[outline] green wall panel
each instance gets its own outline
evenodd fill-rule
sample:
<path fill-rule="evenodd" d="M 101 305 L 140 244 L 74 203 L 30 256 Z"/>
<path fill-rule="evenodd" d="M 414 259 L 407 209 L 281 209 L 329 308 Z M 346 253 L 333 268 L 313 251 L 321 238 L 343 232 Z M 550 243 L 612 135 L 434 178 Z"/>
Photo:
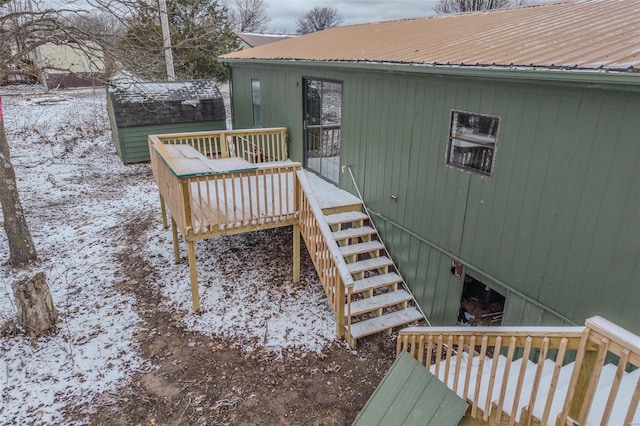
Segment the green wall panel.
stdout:
<path fill-rule="evenodd" d="M 586 317 L 598 314 L 640 333 L 640 313 L 634 302 L 640 299 L 640 99 L 637 92 L 620 90 L 615 87 L 559 84 L 540 82 L 485 80 L 429 74 L 409 74 L 332 68 L 329 64 L 313 67 L 290 63 L 261 65 L 238 63 L 232 65 L 234 122 L 236 128 L 251 126 L 251 78 L 262 80 L 263 126 L 287 126 L 290 137 L 290 157 L 302 161 L 302 78 L 309 77 L 343 81 L 341 164 L 350 166 L 368 207 L 378 214 L 377 219 L 386 242 L 424 310 L 435 323 L 450 324 L 456 317 L 462 285 L 448 273 L 453 256 L 503 287 L 508 296 L 504 322 L 515 324 L 543 324 L 561 321 L 583 323 Z M 501 118 L 492 177 L 488 178 L 461 171 L 444 164 L 451 109 L 495 115 Z M 341 174 L 339 186 L 353 193 L 357 192 L 348 174 Z"/>
<path fill-rule="evenodd" d="M 149 161 L 148 140 L 148 135 L 157 134 L 176 133 L 205 131 L 224 130 L 226 125 L 222 119 L 217 121 L 182 123 L 178 123 L 163 125 L 158 125 L 120 128 L 118 132 L 119 149 L 118 153 L 122 160 L 125 164 Z"/>

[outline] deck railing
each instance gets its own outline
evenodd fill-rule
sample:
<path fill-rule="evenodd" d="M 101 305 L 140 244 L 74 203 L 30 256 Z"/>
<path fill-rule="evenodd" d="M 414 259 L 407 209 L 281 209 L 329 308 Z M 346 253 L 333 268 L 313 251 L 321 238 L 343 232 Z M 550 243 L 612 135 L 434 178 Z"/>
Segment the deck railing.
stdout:
<path fill-rule="evenodd" d="M 310 125 L 307 127 L 308 149 L 311 152 L 308 154 L 316 157 L 333 156 L 339 155 L 341 136 L 341 124 L 325 124 L 323 125 Z"/>
<path fill-rule="evenodd" d="M 618 359 L 616 376 L 604 406 L 594 416 L 599 418 L 596 423 L 608 425 L 624 371 L 640 367 L 640 338 L 600 317 L 588 319 L 585 327 L 412 327 L 400 331 L 397 344 L 397 352 L 407 351 L 441 380 L 470 403 L 470 416 L 488 421 L 492 415 L 496 423 L 501 424 L 504 411 L 511 413 L 508 424 L 515 424 L 517 408 L 525 403 L 518 423 L 529 425 L 533 423 L 556 424 L 556 418 L 550 418 L 551 406 L 557 406 L 558 381 L 561 370 L 571 356 L 576 356 L 562 411 L 558 416 L 558 425 L 585 425 L 588 417 L 605 359 Z M 624 424 L 630 424 L 640 399 L 640 382 L 637 382 L 626 411 Z M 516 376 L 510 375 L 511 369 L 517 359 L 535 361 L 535 367 L 526 362 L 518 362 Z M 506 358 L 503 365 L 494 360 L 501 352 Z M 543 368 L 548 372 L 551 367 L 552 374 L 542 378 Z M 528 391 L 523 393 L 526 375 Z M 541 414 L 534 419 L 534 410 Z M 497 395 L 497 403 L 490 405 Z M 536 401 L 542 405 L 536 410 Z"/>
<path fill-rule="evenodd" d="M 204 132 L 197 132 L 155 135 L 149 136 L 151 142 L 169 144 L 188 144 L 192 146 L 208 158 L 215 159 L 237 157 L 253 163 L 276 161 L 284 161 L 288 159 L 287 147 L 286 128 L 260 128 L 256 129 L 231 130 Z"/>
<path fill-rule="evenodd" d="M 310 185 L 303 171 L 297 171 L 300 191 L 299 200 L 300 206 L 299 221 L 301 234 L 305 242 L 326 294 L 336 316 L 337 335 L 341 338 L 345 336 L 345 302 L 353 287 L 354 283 L 353 279 L 334 239 L 327 222 L 315 219 L 324 215 L 321 208 L 314 196 Z M 346 324 L 348 333 L 350 336 L 350 324 Z M 351 305 L 347 304 L 347 312 Z"/>
<path fill-rule="evenodd" d="M 621 404 L 618 399 L 621 382 L 625 371 L 640 368 L 640 337 L 599 316 L 587 319 L 584 333 L 581 340 L 576 359 L 576 364 L 560 419 L 566 419 L 566 424 L 572 424 L 585 425 L 587 419 L 596 414 L 596 422 L 600 424 L 617 424 L 618 420 L 612 421 L 611 416 L 615 413 L 624 413 L 624 421 L 619 424 L 629 425 L 634 424 L 634 414 L 637 410 L 640 399 L 640 380 L 636 380 L 636 384 L 632 393 L 623 396 L 630 397 L 629 404 Z M 605 362 L 612 359 L 617 360 L 617 369 L 605 405 L 600 405 L 602 411 L 594 413 L 594 397 Z M 597 352 L 588 349 L 594 346 L 598 348 Z"/>
<path fill-rule="evenodd" d="M 286 161 L 286 128 L 271 128 L 233 131 L 198 132 L 149 136 L 150 156 L 154 178 L 160 190 L 163 221 L 166 228 L 165 202 L 179 230 L 185 235 L 230 233 L 235 228 L 250 226 L 260 227 L 273 222 L 294 221 L 296 212 L 294 200 L 295 171 L 301 168 L 300 163 L 259 164 L 269 161 Z M 170 167 L 152 147 L 157 144 L 190 145 L 208 159 L 241 158 L 259 166 L 251 170 L 183 177 L 177 177 Z"/>
<path fill-rule="evenodd" d="M 301 168 L 300 163 L 288 163 L 264 166 L 252 170 L 227 172 L 210 175 L 189 177 L 181 179 L 183 193 L 188 193 L 186 198 L 191 201 L 186 213 L 185 231 L 195 234 L 222 233 L 230 233 L 234 229 L 252 227 L 265 227 L 269 224 L 296 221 L 297 209 L 294 198 L 295 178 L 295 171 Z"/>
<path fill-rule="evenodd" d="M 167 227 L 166 207 L 171 213 L 171 220 L 175 261 L 180 262 L 178 230 L 183 234 L 187 244 L 194 311 L 199 310 L 199 299 L 194 241 L 201 239 L 290 225 L 297 229 L 298 217 L 298 184 L 296 171 L 301 169 L 301 164 L 287 161 L 286 140 L 286 130 L 282 128 L 233 131 L 203 132 L 161 135 L 150 135 L 148 139 L 153 176 L 159 188 L 163 225 Z M 294 256 L 294 282 L 299 279 L 299 256 Z M 170 146 L 166 145 L 189 145 L 185 146 Z"/>

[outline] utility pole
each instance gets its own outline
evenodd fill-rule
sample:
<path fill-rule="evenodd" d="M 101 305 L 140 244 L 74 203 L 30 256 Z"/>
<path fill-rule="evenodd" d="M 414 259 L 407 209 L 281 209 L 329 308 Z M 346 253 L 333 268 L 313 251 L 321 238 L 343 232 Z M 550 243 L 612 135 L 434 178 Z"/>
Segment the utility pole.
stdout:
<path fill-rule="evenodd" d="M 175 81 L 175 73 L 173 63 L 173 58 L 172 54 L 169 28 L 167 12 L 166 0 L 159 0 L 160 15 L 163 37 L 163 44 L 164 48 L 165 60 L 167 72 L 167 79 L 170 81 Z"/>

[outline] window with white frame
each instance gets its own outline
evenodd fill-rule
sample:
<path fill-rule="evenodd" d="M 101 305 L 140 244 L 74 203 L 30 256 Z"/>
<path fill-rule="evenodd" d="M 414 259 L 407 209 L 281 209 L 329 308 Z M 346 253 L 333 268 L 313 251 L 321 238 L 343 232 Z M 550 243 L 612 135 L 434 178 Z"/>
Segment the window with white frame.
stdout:
<path fill-rule="evenodd" d="M 495 116 L 452 110 L 447 152 L 447 164 L 464 170 L 487 176 L 491 176 L 495 154 L 495 150 L 500 118 Z"/>

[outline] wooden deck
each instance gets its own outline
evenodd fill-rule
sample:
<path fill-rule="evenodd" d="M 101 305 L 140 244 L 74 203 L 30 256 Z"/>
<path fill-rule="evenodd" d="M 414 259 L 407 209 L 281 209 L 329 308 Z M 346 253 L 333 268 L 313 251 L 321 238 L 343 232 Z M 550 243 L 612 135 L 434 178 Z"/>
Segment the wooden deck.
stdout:
<path fill-rule="evenodd" d="M 166 211 L 170 213 L 176 263 L 180 261 L 180 251 L 178 241 L 178 231 L 182 234 L 187 243 L 194 311 L 199 309 L 199 296 L 194 242 L 198 240 L 283 226 L 294 226 L 294 282 L 299 281 L 300 237 L 298 219 L 299 210 L 296 171 L 301 170 L 301 165 L 286 159 L 286 134 L 284 128 L 255 130 L 200 133 L 190 133 L 178 135 L 149 135 L 149 146 L 153 175 L 159 189 L 164 227 L 168 227 Z"/>
<path fill-rule="evenodd" d="M 424 315 L 410 305 L 412 299 L 386 249 L 359 199 L 309 172 L 303 171 L 300 164 L 286 159 L 286 135 L 283 128 L 241 131 L 209 132 L 149 136 L 149 147 L 154 179 L 158 185 L 164 226 L 168 227 L 166 210 L 170 212 L 175 261 L 181 260 L 178 233 L 182 234 L 187 244 L 193 307 L 196 312 L 199 308 L 199 298 L 195 246 L 197 240 L 284 226 L 293 226 L 293 282 L 299 281 L 301 236 L 304 241 L 336 318 L 336 332 L 354 347 L 357 339 L 422 319 Z"/>

